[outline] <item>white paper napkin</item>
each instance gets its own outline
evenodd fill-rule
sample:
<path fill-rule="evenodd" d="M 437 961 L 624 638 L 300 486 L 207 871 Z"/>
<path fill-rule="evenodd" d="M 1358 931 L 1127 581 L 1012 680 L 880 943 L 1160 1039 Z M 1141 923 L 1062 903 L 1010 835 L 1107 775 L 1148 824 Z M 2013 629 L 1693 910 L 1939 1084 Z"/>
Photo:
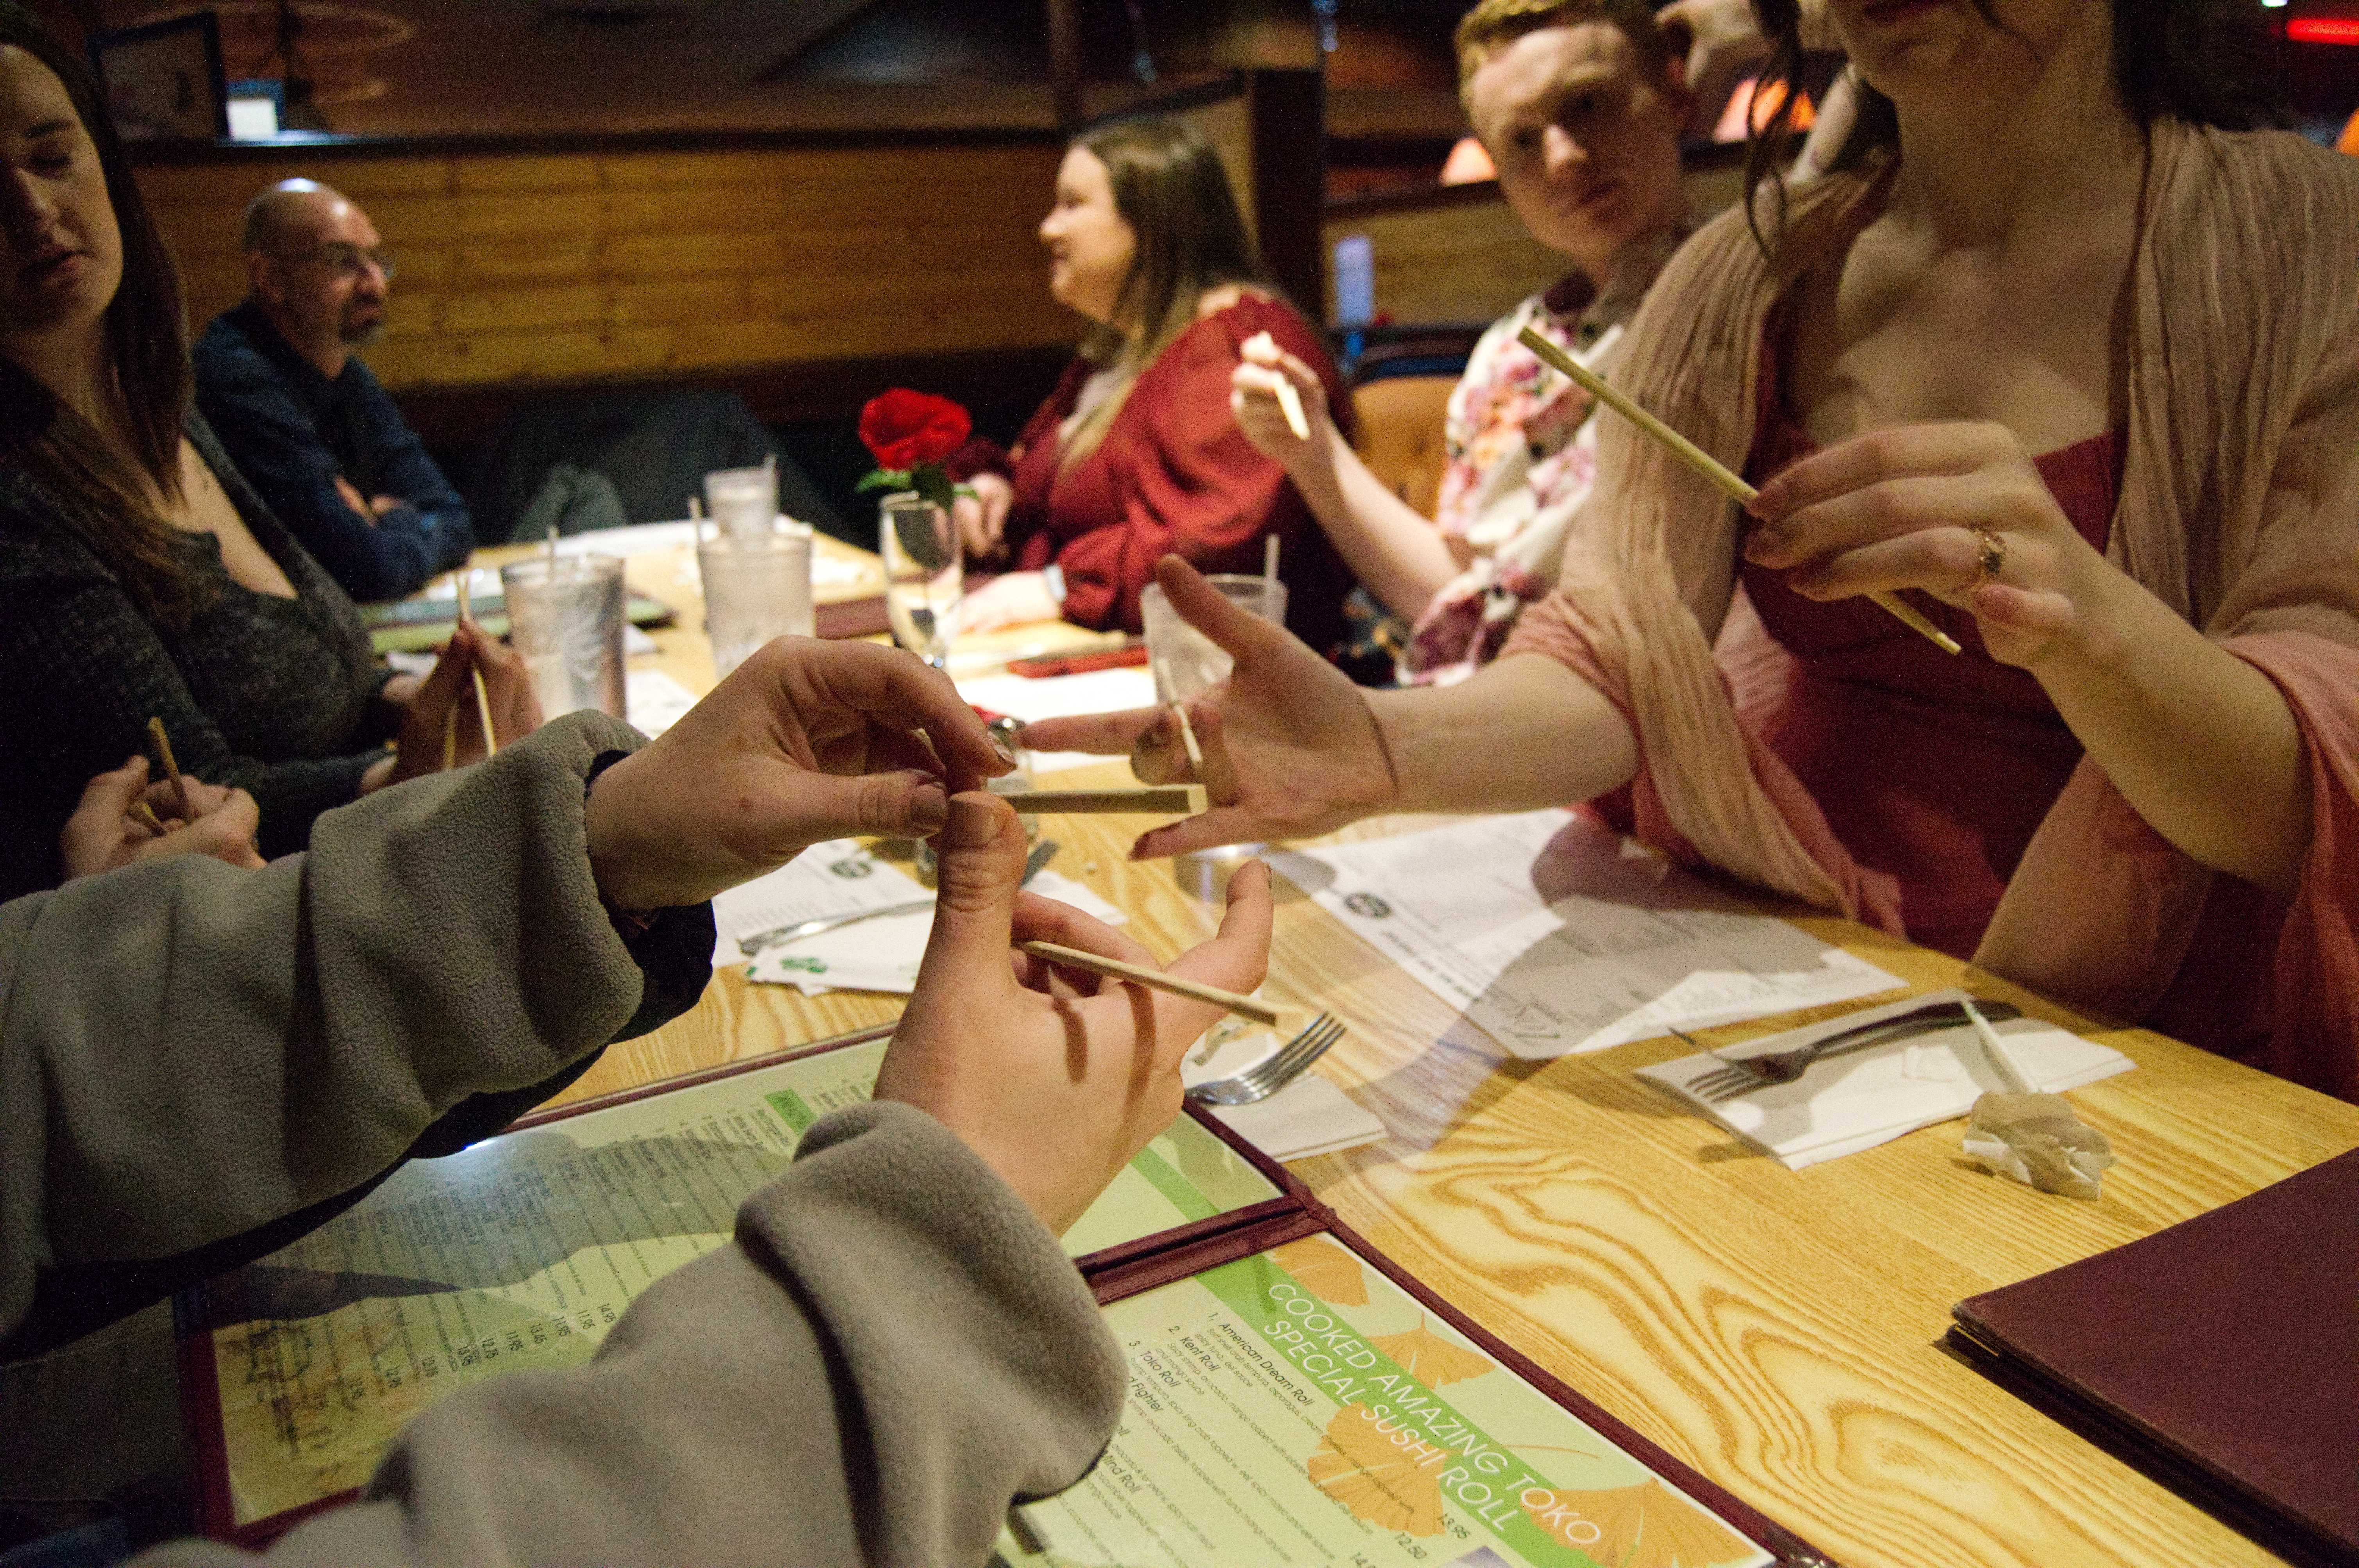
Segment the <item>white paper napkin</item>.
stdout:
<path fill-rule="evenodd" d="M 1114 711 L 1154 706 L 1156 699 L 1153 677 L 1143 666 L 1125 666 L 1053 677 L 1033 678 L 1012 675 L 997 675 L 957 681 L 960 696 L 973 705 L 1029 722 L 1051 718 Z M 1109 757 L 1078 752 L 1033 752 L 1031 762 L 1036 774 L 1108 762 Z"/>
<path fill-rule="evenodd" d="M 925 909 L 900 914 L 874 917 L 794 942 L 765 948 L 748 966 L 747 979 L 758 982 L 795 984 L 810 996 L 839 989 L 909 995 L 914 988 L 930 928 L 932 910 Z M 1028 883 L 1028 890 L 1075 906 L 1109 925 L 1123 925 L 1127 915 L 1082 884 L 1044 870 Z"/>
<path fill-rule="evenodd" d="M 1925 1033 L 1822 1060 L 1791 1084 L 1758 1087 L 1733 1098 L 1707 1102 L 1687 1087 L 1733 1059 L 1789 1049 L 1838 1031 L 1967 995 L 1954 990 L 1908 998 L 1749 1043 L 1721 1056 L 1700 1054 L 1638 1070 L 1638 1076 L 1660 1086 L 1715 1122 L 1795 1169 L 1883 1143 L 1925 1125 L 1966 1116 L 1984 1089 L 1999 1087 L 1969 1025 Z M 2019 1019 L 1995 1024 L 2027 1076 L 2040 1089 L 2057 1094 L 2125 1071 L 2134 1065 L 2121 1054 L 2037 1020 Z"/>
<path fill-rule="evenodd" d="M 1284 1161 L 1338 1152 L 1381 1140 L 1387 1131 L 1381 1120 L 1349 1098 L 1342 1089 L 1318 1073 L 1315 1066 L 1267 1098 L 1246 1106 L 1209 1108 L 1224 1122 L 1269 1157 Z M 1190 1086 L 1236 1075 L 1274 1054 L 1284 1044 L 1278 1034 L 1231 1019 L 1217 1026 L 1189 1053 L 1182 1065 L 1183 1082 Z"/>

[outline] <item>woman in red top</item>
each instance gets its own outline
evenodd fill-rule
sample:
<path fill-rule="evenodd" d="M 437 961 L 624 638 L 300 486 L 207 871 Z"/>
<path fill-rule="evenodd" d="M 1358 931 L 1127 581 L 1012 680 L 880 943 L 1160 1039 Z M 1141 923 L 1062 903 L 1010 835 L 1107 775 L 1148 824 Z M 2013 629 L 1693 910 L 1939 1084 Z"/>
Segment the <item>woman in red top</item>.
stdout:
<path fill-rule="evenodd" d="M 957 510 L 971 562 L 1007 561 L 1015 568 L 967 598 L 967 629 L 1060 616 L 1084 625 L 1140 630 L 1139 596 L 1160 556 L 1177 553 L 1207 572 L 1259 572 L 1267 535 L 1278 535 L 1292 631 L 1323 653 L 1337 640 L 1348 576 L 1278 465 L 1254 450 L 1229 415 L 1229 379 L 1243 343 L 1261 332 L 1318 369 L 1332 407 L 1346 407 L 1339 375 L 1317 331 L 1267 287 L 1216 152 L 1196 131 L 1176 119 L 1145 118 L 1114 124 L 1076 139 L 1064 158 L 1040 235 L 1051 253 L 1050 293 L 1098 326 L 1010 454 L 977 442 L 951 468 L 977 492 Z"/>

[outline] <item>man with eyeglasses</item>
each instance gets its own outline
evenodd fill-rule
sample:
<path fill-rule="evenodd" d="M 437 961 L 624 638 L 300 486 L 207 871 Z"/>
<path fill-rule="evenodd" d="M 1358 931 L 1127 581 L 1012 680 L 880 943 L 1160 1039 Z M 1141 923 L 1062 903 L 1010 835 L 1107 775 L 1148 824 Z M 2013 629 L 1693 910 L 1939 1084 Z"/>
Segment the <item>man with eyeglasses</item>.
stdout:
<path fill-rule="evenodd" d="M 193 355 L 198 405 L 240 470 L 297 537 L 354 600 L 366 602 L 407 596 L 440 571 L 463 563 L 474 542 L 467 508 L 374 375 L 353 353 L 382 334 L 387 286 L 395 268 L 367 215 L 341 193 L 308 179 L 289 179 L 265 189 L 245 210 L 244 242 L 250 285 L 247 300 L 216 319 L 197 344 Z"/>

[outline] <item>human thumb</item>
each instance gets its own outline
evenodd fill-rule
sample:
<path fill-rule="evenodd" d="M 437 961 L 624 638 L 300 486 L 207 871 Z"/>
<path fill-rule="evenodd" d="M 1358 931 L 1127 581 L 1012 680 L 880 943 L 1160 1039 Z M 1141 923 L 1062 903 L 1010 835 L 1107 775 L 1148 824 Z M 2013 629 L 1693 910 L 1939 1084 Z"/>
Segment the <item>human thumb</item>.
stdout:
<path fill-rule="evenodd" d="M 123 766 L 93 776 L 87 784 L 82 797 L 79 810 L 103 810 L 116 818 L 129 813 L 147 783 L 148 765 L 145 756 L 132 758 Z"/>
<path fill-rule="evenodd" d="M 867 774 L 838 775 L 797 773 L 792 779 L 792 837 L 803 843 L 858 835 L 898 838 L 930 836 L 944 827 L 946 801 L 942 784 L 931 775 L 912 768 Z"/>
<path fill-rule="evenodd" d="M 1014 909 L 1025 863 L 1025 837 L 1013 807 L 987 792 L 966 792 L 952 797 L 938 843 L 938 892 L 935 915 L 923 968 L 928 977 L 944 969 L 970 975 L 988 970 L 1007 978 Z"/>

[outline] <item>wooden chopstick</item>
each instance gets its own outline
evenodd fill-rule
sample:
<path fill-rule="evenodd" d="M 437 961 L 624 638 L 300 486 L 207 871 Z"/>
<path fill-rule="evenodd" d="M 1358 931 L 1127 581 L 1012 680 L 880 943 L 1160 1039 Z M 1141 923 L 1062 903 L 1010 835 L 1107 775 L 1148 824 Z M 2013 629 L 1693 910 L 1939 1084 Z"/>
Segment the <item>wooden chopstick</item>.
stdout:
<path fill-rule="evenodd" d="M 179 768 L 163 722 L 159 716 L 151 716 L 148 724 L 149 733 L 157 747 L 167 775 L 174 786 L 179 801 L 181 818 L 185 823 L 193 824 L 197 819 L 187 784 Z"/>
<path fill-rule="evenodd" d="M 1288 428 L 1298 440 L 1309 440 L 1310 433 L 1306 414 L 1298 391 L 1289 379 L 1281 379 L 1277 385 L 1277 398 Z M 1283 369 L 1277 373 L 1283 377 Z"/>
<path fill-rule="evenodd" d="M 168 830 L 144 800 L 134 800 L 128 814 L 154 837 L 160 838 L 167 836 Z"/>
<path fill-rule="evenodd" d="M 1131 813 L 1193 816 L 1206 811 L 1209 802 L 1205 787 L 1201 783 L 1174 785 L 1099 790 L 1040 790 L 1000 793 L 998 796 L 1022 814 L 1112 814 Z"/>
<path fill-rule="evenodd" d="M 498 750 L 495 730 L 489 713 L 487 688 L 480 668 L 470 660 L 470 669 L 487 759 Z M 456 569 L 451 574 L 456 595 L 458 625 L 466 625 L 472 622 L 468 601 L 468 589 Z M 446 759 L 445 768 L 451 763 Z M 471 579 L 472 570 L 466 574 Z"/>
<path fill-rule="evenodd" d="M 1304 407 L 1298 390 L 1288 377 L 1282 366 L 1273 363 L 1267 367 L 1275 371 L 1279 377 L 1274 393 L 1288 428 L 1298 440 L 1308 440 L 1310 434 Z M 1265 343 L 1273 355 L 1280 352 L 1271 333 L 1264 331 L 1256 334 L 1240 346 L 1241 357 L 1245 348 Z"/>
<path fill-rule="evenodd" d="M 1669 449 L 1683 461 L 1743 506 L 1751 504 L 1758 491 L 1652 414 L 1582 364 L 1527 325 L 1518 334 L 1519 341 L 1549 366 L 1559 371 Z M 1876 605 L 1951 654 L 1962 654 L 1962 646 L 1895 593 L 1880 590 L 1865 595 Z"/>
<path fill-rule="evenodd" d="M 1044 960 L 1218 1006 L 1230 1012 L 1274 1028 L 1279 1023 L 1279 1011 L 1260 1000 L 1156 970 L 1048 942 L 1029 941 L 1018 945 L 1023 952 Z"/>
<path fill-rule="evenodd" d="M 1201 775 L 1204 763 L 1203 756 L 1184 703 L 1174 702 L 1169 708 L 1176 719 L 1190 766 Z"/>

